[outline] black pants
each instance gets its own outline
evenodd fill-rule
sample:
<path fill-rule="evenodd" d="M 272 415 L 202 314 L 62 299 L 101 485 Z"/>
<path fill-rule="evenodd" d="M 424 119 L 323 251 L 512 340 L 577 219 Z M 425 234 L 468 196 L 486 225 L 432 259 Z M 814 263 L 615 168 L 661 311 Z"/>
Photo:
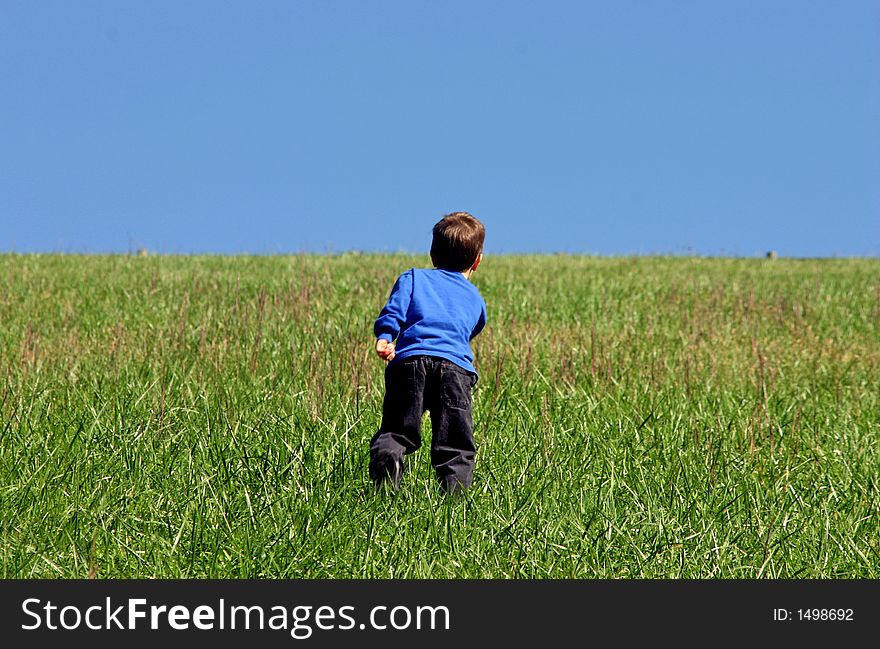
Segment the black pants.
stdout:
<path fill-rule="evenodd" d="M 445 359 L 431 356 L 413 356 L 388 365 L 385 371 L 385 393 L 381 427 L 371 440 L 370 453 L 370 476 L 376 483 L 388 478 L 396 480 L 403 469 L 403 456 L 415 452 L 421 445 L 421 422 L 424 411 L 430 411 L 432 426 L 431 461 L 442 487 L 451 492 L 470 486 L 472 481 L 475 451 L 472 415 L 472 390 L 478 380 L 476 375 Z M 393 471 L 397 462 L 400 471 Z"/>

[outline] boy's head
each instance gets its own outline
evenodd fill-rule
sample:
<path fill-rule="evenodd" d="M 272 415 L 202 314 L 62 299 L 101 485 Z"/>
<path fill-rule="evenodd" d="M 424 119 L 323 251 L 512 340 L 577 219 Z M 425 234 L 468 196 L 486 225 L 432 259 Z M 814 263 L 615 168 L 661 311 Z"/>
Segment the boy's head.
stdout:
<path fill-rule="evenodd" d="M 458 272 L 464 272 L 474 267 L 483 251 L 485 235 L 485 229 L 482 223 L 467 212 L 454 212 L 444 216 L 433 228 L 433 238 L 430 253 L 434 266 L 441 269 Z"/>

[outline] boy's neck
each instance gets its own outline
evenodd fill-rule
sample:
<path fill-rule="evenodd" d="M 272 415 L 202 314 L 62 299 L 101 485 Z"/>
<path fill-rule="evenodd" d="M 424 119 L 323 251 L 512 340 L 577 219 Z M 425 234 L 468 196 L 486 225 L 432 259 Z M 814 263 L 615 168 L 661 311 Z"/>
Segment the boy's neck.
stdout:
<path fill-rule="evenodd" d="M 458 273 L 465 277 L 465 279 L 469 280 L 473 274 L 475 269 L 471 268 L 464 271 L 461 271 Z M 436 270 L 444 270 L 447 272 L 455 272 L 457 271 L 452 271 L 435 267 Z"/>

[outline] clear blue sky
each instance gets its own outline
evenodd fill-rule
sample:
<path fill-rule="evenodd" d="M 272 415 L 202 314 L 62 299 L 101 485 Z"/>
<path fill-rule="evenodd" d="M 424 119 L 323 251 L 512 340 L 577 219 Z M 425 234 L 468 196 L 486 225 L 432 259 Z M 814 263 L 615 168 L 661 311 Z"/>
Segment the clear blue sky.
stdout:
<path fill-rule="evenodd" d="M 469 210 L 487 225 L 487 253 L 564 251 L 604 254 L 758 255 L 772 249 L 791 256 L 880 255 L 880 1 L 630 2 L 405 1 L 165 2 L 1 0 L 0 22 L 0 251 L 122 252 L 142 246 L 159 252 L 277 253 L 304 250 L 426 251 L 432 224 L 446 211 Z"/>

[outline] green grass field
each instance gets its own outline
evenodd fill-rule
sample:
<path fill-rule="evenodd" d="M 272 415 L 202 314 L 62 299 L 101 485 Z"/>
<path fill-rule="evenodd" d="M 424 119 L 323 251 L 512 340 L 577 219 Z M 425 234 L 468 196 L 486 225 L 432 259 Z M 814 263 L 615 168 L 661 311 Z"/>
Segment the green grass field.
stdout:
<path fill-rule="evenodd" d="M 443 496 L 435 486 L 426 447 L 412 457 L 399 494 L 374 493 L 367 475 L 367 445 L 380 419 L 383 364 L 373 354 L 372 324 L 397 275 L 410 266 L 426 266 L 428 258 L 348 254 L 333 256 L 219 257 L 0 255 L 0 560 L 3 577 L 241 577 L 800 578 L 880 577 L 880 260 L 527 257 L 487 257 L 474 280 L 489 304 L 489 325 L 474 345 L 481 377 L 475 393 L 477 461 L 473 488 L 463 501 Z"/>

